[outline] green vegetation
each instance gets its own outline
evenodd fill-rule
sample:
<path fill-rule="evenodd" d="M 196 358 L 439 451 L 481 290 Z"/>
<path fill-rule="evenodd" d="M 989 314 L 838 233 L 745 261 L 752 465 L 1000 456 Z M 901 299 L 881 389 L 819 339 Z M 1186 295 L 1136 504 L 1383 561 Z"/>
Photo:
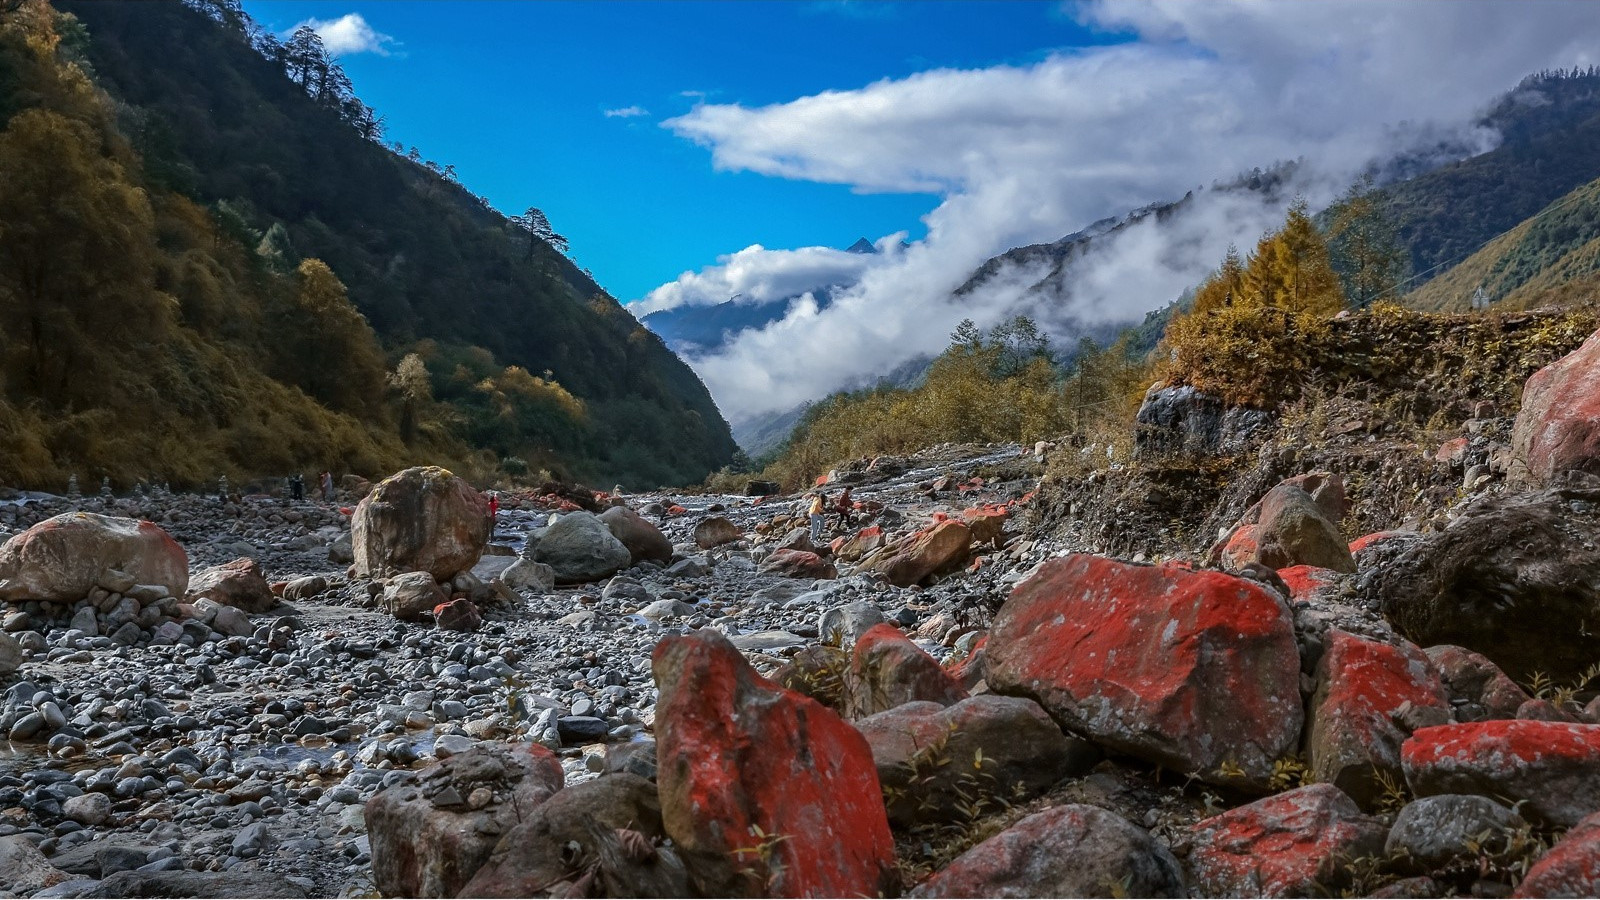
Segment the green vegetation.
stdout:
<path fill-rule="evenodd" d="M 1407 304 L 1421 309 L 1458 310 L 1492 305 L 1498 309 L 1517 310 L 1549 305 L 1566 305 L 1591 299 L 1600 285 L 1600 178 L 1576 189 L 1498 237 L 1469 258 L 1406 297 Z"/>
<path fill-rule="evenodd" d="M 760 476 L 794 490 L 837 461 L 868 456 L 909 453 L 942 442 L 1033 441 L 1068 434 L 1081 442 L 1131 440 L 1126 428 L 1149 381 L 1149 367 L 1130 356 L 1126 339 L 1102 349 L 1086 338 L 1074 352 L 1072 366 L 1065 373 L 1058 367 L 1048 339 L 1029 318 L 1020 316 L 984 332 L 968 319 L 958 326 L 947 349 L 934 361 L 921 385 L 914 388 L 879 388 L 833 395 L 809 407 L 787 442 L 767 462 Z M 743 478 L 729 469 L 708 484 L 724 491 L 742 487 Z"/>
<path fill-rule="evenodd" d="M 566 243 L 537 208 L 508 220 L 454 182 L 450 169 L 380 145 L 382 125 L 308 29 L 279 45 L 230 0 L 190 0 L 186 4 L 66 3 L 61 14 L 41 0 L 19 0 L 0 19 L 0 310 L 7 323 L 0 346 L 0 483 L 60 488 L 69 472 L 124 484 L 151 477 L 184 484 L 324 467 L 374 476 L 412 462 L 440 462 L 481 481 L 538 473 L 643 486 L 691 482 L 732 459 L 736 447 L 710 397 L 693 373 L 560 252 Z"/>

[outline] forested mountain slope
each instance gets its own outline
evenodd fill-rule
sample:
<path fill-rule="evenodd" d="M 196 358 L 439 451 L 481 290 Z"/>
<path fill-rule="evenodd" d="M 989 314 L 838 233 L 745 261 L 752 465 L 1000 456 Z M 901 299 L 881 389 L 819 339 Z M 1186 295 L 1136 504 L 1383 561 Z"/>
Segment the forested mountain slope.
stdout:
<path fill-rule="evenodd" d="M 114 128 L 127 136 L 129 165 L 152 197 L 182 198 L 218 237 L 244 247 L 246 275 L 269 294 L 307 259 L 322 260 L 376 334 L 395 389 L 359 404 L 406 441 L 401 455 L 418 458 L 447 445 L 481 462 L 508 458 L 576 477 L 656 484 L 690 481 L 729 460 L 734 448 L 727 426 L 696 376 L 554 246 L 499 214 L 454 181 L 448 169 L 395 153 L 375 140 L 381 123 L 352 94 L 332 60 L 296 58 L 226 2 L 163 3 L 63 2 L 57 7 L 82 22 L 67 29 L 73 57 L 116 102 Z M 208 315 L 232 338 L 268 352 L 294 337 L 293 321 L 246 334 L 236 309 L 187 310 L 178 325 L 204 333 Z M 409 379 L 392 377 L 410 352 L 417 354 L 427 378 L 412 364 Z M 236 454 L 233 463 L 249 471 L 257 462 Z M 270 372 L 303 388 L 287 371 Z M 10 108 L 29 104 L 12 92 Z"/>

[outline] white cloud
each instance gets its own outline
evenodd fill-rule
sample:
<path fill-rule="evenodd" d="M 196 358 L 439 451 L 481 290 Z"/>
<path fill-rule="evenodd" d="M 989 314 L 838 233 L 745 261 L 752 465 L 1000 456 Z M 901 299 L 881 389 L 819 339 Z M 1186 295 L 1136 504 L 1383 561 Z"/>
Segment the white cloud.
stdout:
<path fill-rule="evenodd" d="M 603 110 L 603 115 L 608 118 L 629 118 L 645 116 L 649 115 L 648 110 L 638 105 L 633 105 L 627 107 Z"/>
<path fill-rule="evenodd" d="M 355 53 L 370 52 L 382 56 L 389 56 L 389 46 L 395 42 L 395 38 L 377 31 L 358 13 L 350 13 L 336 19 L 320 20 L 313 18 L 301 22 L 296 27 L 309 26 L 318 34 L 329 54 L 336 56 Z"/>
<path fill-rule="evenodd" d="M 715 357 L 690 359 L 730 417 L 784 408 L 919 353 L 937 352 L 960 317 L 993 322 L 1020 304 L 1063 320 L 1067 315 L 1026 291 L 1044 272 L 1009 272 L 977 295 L 952 301 L 950 294 L 983 260 L 1010 247 L 1052 240 L 1092 222 L 1278 160 L 1303 159 L 1298 186 L 1314 203 L 1330 198 L 1364 164 L 1395 149 L 1451 135 L 1486 150 L 1494 138 L 1463 127 L 1488 101 L 1534 70 L 1595 63 L 1600 19 L 1585 2 L 1301 3 L 1147 1 L 1070 7 L 1084 22 L 1136 36 L 1133 42 L 1058 53 L 1034 65 L 932 71 L 762 107 L 704 103 L 662 125 L 710 149 L 716 168 L 852 186 L 858 192 L 934 191 L 943 201 L 926 219 L 928 238 L 904 252 L 870 261 L 858 284 L 823 310 L 798 305 L 786 320 L 741 336 Z M 1203 193 L 1172 223 L 1131 227 L 1106 251 L 1076 265 L 1071 301 L 1076 318 L 1131 318 L 1165 303 L 1212 267 L 1229 241 L 1246 248 L 1282 214 L 1281 206 Z M 704 284 L 726 280 L 734 258 L 748 272 L 768 268 L 761 254 L 803 252 L 748 249 L 652 292 L 651 302 L 686 301 Z"/>
<path fill-rule="evenodd" d="M 808 291 L 855 283 L 867 269 L 897 255 L 905 234 L 899 233 L 878 241 L 879 254 L 853 253 L 826 247 L 807 247 L 791 250 L 768 250 L 758 244 L 718 258 L 717 263 L 698 272 L 685 272 L 676 280 L 652 290 L 645 298 L 630 305 L 630 310 L 638 316 L 682 306 L 707 306 L 734 300 L 744 303 L 758 304 L 797 296 Z"/>

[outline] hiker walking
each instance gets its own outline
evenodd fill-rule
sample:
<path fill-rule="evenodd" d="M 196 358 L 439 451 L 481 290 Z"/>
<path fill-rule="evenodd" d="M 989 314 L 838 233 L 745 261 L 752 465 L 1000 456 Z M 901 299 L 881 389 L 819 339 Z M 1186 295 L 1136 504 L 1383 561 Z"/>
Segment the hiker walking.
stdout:
<path fill-rule="evenodd" d="M 819 545 L 822 541 L 827 500 L 826 494 L 821 492 L 813 492 L 809 509 L 810 523 L 810 540 L 815 545 Z"/>
<path fill-rule="evenodd" d="M 842 491 L 835 505 L 835 511 L 838 516 L 838 527 L 843 531 L 853 526 L 853 514 L 854 504 L 851 498 L 851 489 L 847 486 Z"/>

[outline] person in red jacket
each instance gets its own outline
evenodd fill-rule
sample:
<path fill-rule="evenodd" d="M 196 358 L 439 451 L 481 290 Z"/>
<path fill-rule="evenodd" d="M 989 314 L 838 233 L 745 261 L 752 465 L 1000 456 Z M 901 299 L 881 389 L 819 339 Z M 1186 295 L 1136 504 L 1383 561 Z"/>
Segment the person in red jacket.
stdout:
<path fill-rule="evenodd" d="M 488 504 L 491 523 L 491 538 L 494 536 L 497 529 L 497 519 L 499 507 L 498 494 L 490 491 Z"/>

